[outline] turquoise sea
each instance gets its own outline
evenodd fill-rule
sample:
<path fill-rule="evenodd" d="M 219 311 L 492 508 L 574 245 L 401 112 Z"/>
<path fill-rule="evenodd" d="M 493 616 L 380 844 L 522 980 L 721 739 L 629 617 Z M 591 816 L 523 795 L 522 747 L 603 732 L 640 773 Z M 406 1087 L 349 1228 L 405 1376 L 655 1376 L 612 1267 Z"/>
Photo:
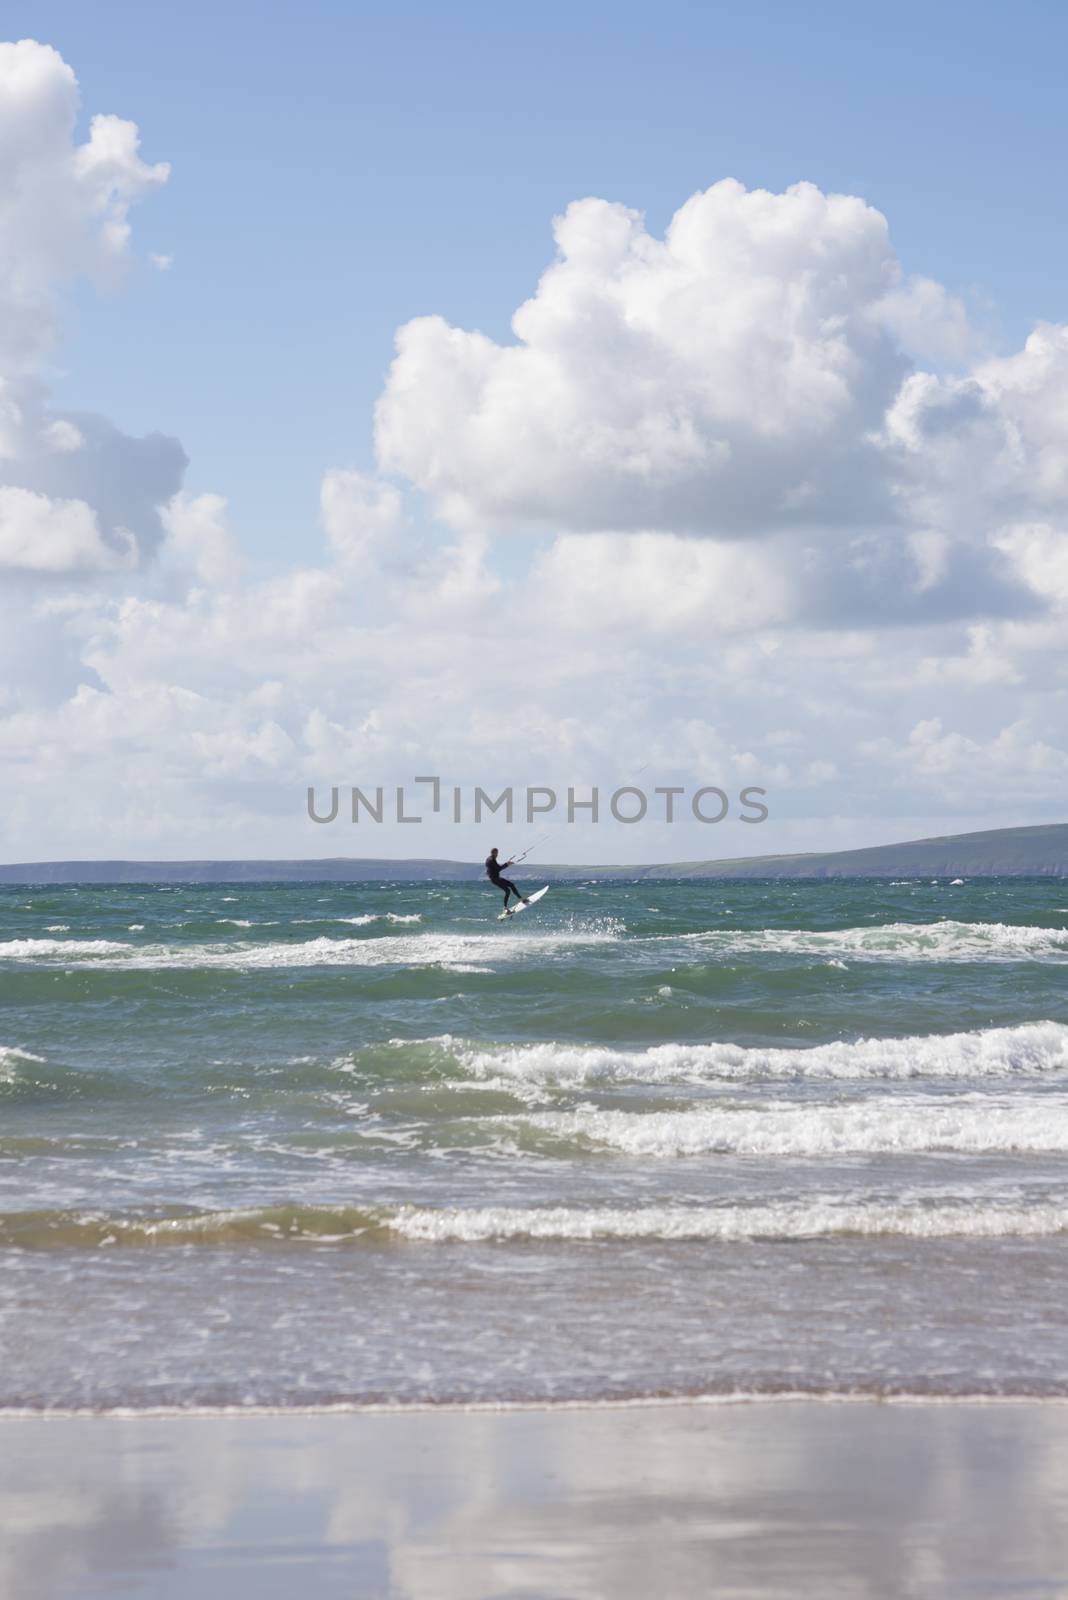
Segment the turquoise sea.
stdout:
<path fill-rule="evenodd" d="M 696 883 L 649 881 L 555 884 L 539 907 L 499 925 L 499 896 L 488 884 L 341 884 L 3 888 L 0 898 L 0 1408 L 11 1410 L 593 1400 L 766 1393 L 1068 1394 L 1068 884 L 1047 880 Z"/>

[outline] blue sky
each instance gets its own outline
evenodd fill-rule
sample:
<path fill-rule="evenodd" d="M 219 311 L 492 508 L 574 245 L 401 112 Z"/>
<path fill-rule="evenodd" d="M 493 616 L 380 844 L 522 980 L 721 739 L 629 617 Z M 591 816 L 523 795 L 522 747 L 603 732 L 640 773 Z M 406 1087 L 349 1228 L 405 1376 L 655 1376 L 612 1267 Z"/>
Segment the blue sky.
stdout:
<path fill-rule="evenodd" d="M 1061 198 L 1068 105 L 1063 90 L 1068 11 L 1056 4 L 766 4 L 442 5 L 126 3 L 36 3 L 5 6 L 5 36 L 46 38 L 76 67 L 86 110 L 114 107 L 141 127 L 145 158 L 171 161 L 172 180 L 137 216 L 139 247 L 175 256 L 170 274 L 136 271 L 123 294 L 105 302 L 85 292 L 58 361 L 57 395 L 67 404 L 102 409 L 131 432 L 150 424 L 181 439 L 190 457 L 189 487 L 223 491 L 256 553 L 274 562 L 317 542 L 317 483 L 328 465 L 371 465 L 371 415 L 400 323 L 428 311 L 507 340 L 509 318 L 551 257 L 550 218 L 571 200 L 593 193 L 644 210 L 656 232 L 689 194 L 725 176 L 777 190 L 801 179 L 864 198 L 887 214 L 902 263 L 965 295 L 1006 346 L 1019 342 L 1035 319 L 1064 316 L 1067 219 Z"/>
<path fill-rule="evenodd" d="M 37 4 L 8 6 L 0 63 L 0 612 L 0 774 L 11 857 L 485 853 L 481 830 L 323 831 L 304 816 L 306 785 L 401 783 L 424 771 L 461 784 L 614 788 L 644 770 L 650 783 L 762 785 L 772 799 L 767 825 L 560 831 L 556 859 L 653 860 L 864 844 L 961 829 L 1060 820 L 1068 765 L 1068 285 L 1063 187 L 1067 13 L 1060 5 L 605 5 Z"/>

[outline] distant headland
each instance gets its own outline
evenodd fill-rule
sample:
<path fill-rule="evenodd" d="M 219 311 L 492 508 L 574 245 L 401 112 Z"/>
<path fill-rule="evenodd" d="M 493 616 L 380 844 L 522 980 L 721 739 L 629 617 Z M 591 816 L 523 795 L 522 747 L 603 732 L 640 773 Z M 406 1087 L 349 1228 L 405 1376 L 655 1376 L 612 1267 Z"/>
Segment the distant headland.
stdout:
<path fill-rule="evenodd" d="M 981 831 L 850 850 L 641 865 L 547 865 L 528 863 L 523 874 L 558 881 L 581 879 L 790 879 L 1019 876 L 1068 877 L 1068 822 Z M 143 861 L 117 860 L 35 862 L 0 865 L 0 884 L 86 884 L 347 881 L 469 881 L 482 877 L 481 864 L 441 859 L 389 859 L 333 857 L 320 859 Z"/>

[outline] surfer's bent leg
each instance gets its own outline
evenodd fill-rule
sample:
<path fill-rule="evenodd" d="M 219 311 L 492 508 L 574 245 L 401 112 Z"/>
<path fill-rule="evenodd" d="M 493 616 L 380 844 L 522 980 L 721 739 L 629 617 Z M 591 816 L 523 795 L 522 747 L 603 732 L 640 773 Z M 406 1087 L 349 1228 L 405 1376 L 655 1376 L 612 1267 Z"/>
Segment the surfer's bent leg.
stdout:
<path fill-rule="evenodd" d="M 514 895 L 517 900 L 521 900 L 523 898 L 514 884 L 509 880 L 501 878 L 498 885 L 504 889 L 504 906 L 507 911 L 508 906 L 509 894 Z"/>

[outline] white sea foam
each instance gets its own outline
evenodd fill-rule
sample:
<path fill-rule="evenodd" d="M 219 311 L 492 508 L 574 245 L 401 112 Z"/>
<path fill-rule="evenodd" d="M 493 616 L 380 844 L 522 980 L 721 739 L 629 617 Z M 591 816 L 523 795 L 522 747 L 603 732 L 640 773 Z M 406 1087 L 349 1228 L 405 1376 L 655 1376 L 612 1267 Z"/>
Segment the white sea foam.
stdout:
<path fill-rule="evenodd" d="M 69 924 L 58 923 L 46 926 L 45 931 L 49 933 L 64 932 L 69 932 Z"/>
<path fill-rule="evenodd" d="M 658 1045 L 642 1050 L 548 1042 L 495 1048 L 480 1047 L 444 1036 L 432 1042 L 473 1075 L 571 1087 L 602 1082 L 690 1083 L 726 1079 L 730 1080 L 976 1078 L 1040 1074 L 1068 1069 L 1068 1026 L 1050 1020 L 1018 1025 L 949 1034 L 834 1042 L 810 1047 L 746 1047 L 728 1042 Z"/>
<path fill-rule="evenodd" d="M 617 935 L 608 930 L 578 928 L 568 931 L 470 934 L 428 933 L 393 935 L 372 939 L 322 937 L 301 942 L 144 945 L 103 940 L 60 940 L 26 939 L 0 942 L 0 960 L 64 962 L 80 957 L 100 968 L 152 969 L 165 968 L 221 968 L 239 970 L 318 966 L 443 966 L 459 971 L 489 971 L 495 963 L 519 961 L 549 954 L 558 949 L 611 942 Z"/>
<path fill-rule="evenodd" d="M 567 1113 L 533 1112 L 494 1121 L 525 1125 L 533 1132 L 603 1150 L 645 1157 L 676 1157 L 718 1153 L 763 1156 L 815 1157 L 854 1153 L 887 1154 L 957 1152 L 970 1154 L 1068 1152 L 1068 1100 L 1048 1098 L 1006 1101 L 974 1094 L 951 1102 L 923 1099 L 884 1098 L 849 1104 L 799 1106 L 781 1101 L 758 1109 L 693 1108 L 679 1111 L 637 1113 L 586 1106 Z"/>
<path fill-rule="evenodd" d="M 294 918 L 291 926 L 319 926 L 325 923 L 333 923 L 359 927 L 369 925 L 381 920 L 380 914 L 366 913 L 350 916 L 325 916 Z"/>
<path fill-rule="evenodd" d="M 77 957 L 97 957 L 118 955 L 135 948 L 126 943 L 102 939 L 88 940 L 71 940 L 29 938 L 0 941 L 0 960 L 16 960 L 20 961 L 52 958 L 69 959 Z"/>
<path fill-rule="evenodd" d="M 474 1242 L 523 1238 L 551 1241 L 631 1240 L 740 1242 L 764 1239 L 800 1239 L 846 1236 L 927 1238 L 948 1237 L 976 1239 L 1014 1237 L 1050 1237 L 1068 1232 L 1068 1203 L 996 1204 L 954 1200 L 904 1199 L 895 1203 L 817 1198 L 757 1206 L 687 1206 L 672 1204 L 588 1209 L 571 1207 L 410 1208 L 389 1216 L 385 1226 L 409 1240 L 429 1242 Z"/>
<path fill-rule="evenodd" d="M 388 913 L 367 913 L 350 916 L 323 918 L 302 918 L 294 919 L 294 925 L 320 924 L 325 921 L 353 926 L 367 926 L 380 921 L 388 921 L 394 924 L 414 924 L 422 921 L 422 913 L 402 914 L 390 912 Z"/>
<path fill-rule="evenodd" d="M 869 959 L 959 961 L 1068 960 L 1068 930 L 1015 924 L 962 922 L 948 919 L 932 923 L 895 923 L 822 931 L 793 929 L 713 930 L 684 934 L 651 936 L 647 942 L 687 941 L 726 954 L 746 953 L 831 956 Z"/>
<path fill-rule="evenodd" d="M 45 1058 L 18 1047 L 10 1046 L 0 1046 L 0 1082 L 14 1083 L 18 1077 L 22 1067 L 26 1065 L 44 1065 Z"/>
<path fill-rule="evenodd" d="M 573 1243 L 599 1241 L 658 1242 L 713 1241 L 721 1243 L 854 1237 L 996 1239 L 1018 1237 L 1053 1237 L 1068 1233 L 1068 1198 L 1055 1194 L 1029 1200 L 1021 1196 L 984 1199 L 972 1194 L 906 1192 L 896 1197 L 820 1194 L 755 1204 L 661 1202 L 588 1206 L 427 1206 L 371 1207 L 284 1204 L 259 1209 L 189 1212 L 176 1216 L 107 1215 L 98 1211 L 11 1212 L 0 1215 L 0 1237 L 5 1245 L 25 1249 L 216 1245 L 236 1242 L 273 1247 L 303 1243 L 381 1245 L 392 1236 L 409 1242 L 444 1244 L 521 1240 Z"/>

